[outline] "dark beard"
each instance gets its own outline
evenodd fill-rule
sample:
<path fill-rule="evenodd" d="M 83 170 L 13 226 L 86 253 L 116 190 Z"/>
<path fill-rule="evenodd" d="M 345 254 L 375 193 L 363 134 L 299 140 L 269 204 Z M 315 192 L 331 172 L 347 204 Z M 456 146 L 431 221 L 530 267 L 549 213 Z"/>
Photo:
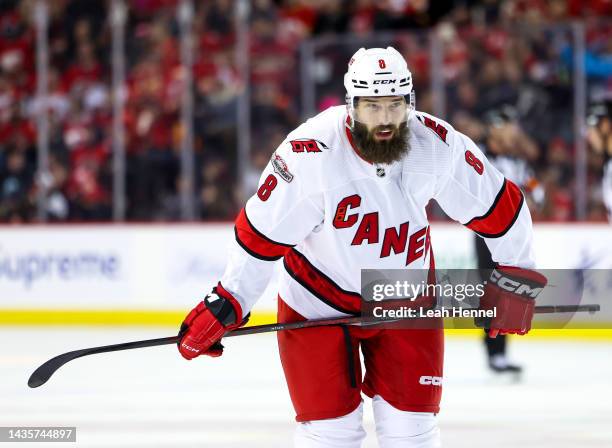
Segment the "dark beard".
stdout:
<path fill-rule="evenodd" d="M 409 132 L 406 121 L 401 123 L 398 128 L 392 125 L 382 126 L 378 126 L 371 131 L 368 131 L 367 126 L 355 120 L 354 125 L 351 132 L 355 143 L 361 155 L 367 160 L 373 163 L 384 164 L 390 164 L 401 159 L 409 150 L 408 144 Z M 393 131 L 392 139 L 377 141 L 374 137 L 375 133 L 387 130 Z"/>

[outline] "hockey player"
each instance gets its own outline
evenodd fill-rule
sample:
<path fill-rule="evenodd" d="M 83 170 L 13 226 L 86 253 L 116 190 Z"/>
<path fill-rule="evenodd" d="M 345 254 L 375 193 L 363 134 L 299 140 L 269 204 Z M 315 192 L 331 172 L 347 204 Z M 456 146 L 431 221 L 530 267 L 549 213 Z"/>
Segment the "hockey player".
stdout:
<path fill-rule="evenodd" d="M 587 141 L 590 149 L 595 153 L 600 155 L 603 159 L 603 171 L 601 187 L 603 199 L 607 212 L 609 221 L 612 225 L 612 100 L 602 102 L 592 105 L 588 119 Z"/>
<path fill-rule="evenodd" d="M 516 111 L 511 105 L 504 105 L 498 109 L 490 110 L 485 117 L 487 126 L 485 139 L 476 142 L 487 157 L 488 161 L 508 179 L 521 187 L 533 204 L 541 204 L 544 198 L 544 190 L 534 177 L 530 163 L 538 158 L 538 148 L 534 141 L 527 136 L 521 129 L 516 116 Z M 522 368 L 508 360 L 507 353 L 507 338 L 504 334 L 493 339 L 485 331 L 484 339 L 489 367 L 492 372 L 502 374 L 510 373 L 518 379 L 518 375 L 522 372 Z M 478 267 L 484 280 L 488 279 L 490 272 L 495 266 L 485 240 L 479 236 L 475 235 L 475 245 Z"/>
<path fill-rule="evenodd" d="M 200 355 L 221 356 L 220 340 L 224 333 L 239 327 L 270 279 L 274 261 L 283 258 L 284 270 L 279 281 L 278 320 L 282 322 L 360 314 L 360 269 L 365 268 L 428 269 L 434 261 L 425 205 L 434 198 L 449 215 L 485 238 L 497 265 L 497 282 L 488 282 L 480 307 L 487 309 L 497 306 L 497 315 L 490 323 L 490 333 L 526 333 L 531 327 L 534 299 L 498 286 L 510 282 L 543 286 L 547 280 L 533 270 L 531 217 L 520 190 L 489 164 L 475 144 L 442 120 L 415 110 L 411 74 L 404 59 L 394 48 L 359 49 L 350 60 L 344 82 L 347 93 L 347 106 L 331 107 L 295 129 L 276 150 L 261 177 L 260 186 L 237 217 L 226 270 L 215 289 L 187 315 L 181 330 L 180 354 L 188 360 Z M 321 327 L 278 332 L 279 353 L 296 415 L 295 445 L 299 447 L 359 447 L 364 437 L 361 392 L 372 398 L 378 439 L 381 447 L 440 447 L 436 415 L 439 411 L 443 370 L 443 334 L 441 329 L 394 329 L 363 327 Z M 363 377 L 357 349 L 362 348 L 365 370 Z"/>

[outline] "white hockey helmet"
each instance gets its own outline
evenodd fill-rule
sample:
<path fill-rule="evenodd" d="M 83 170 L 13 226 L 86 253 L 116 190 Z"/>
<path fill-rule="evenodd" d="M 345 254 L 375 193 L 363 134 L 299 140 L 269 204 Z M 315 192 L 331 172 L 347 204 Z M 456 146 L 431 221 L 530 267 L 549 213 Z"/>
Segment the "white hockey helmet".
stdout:
<path fill-rule="evenodd" d="M 352 121 L 355 104 L 355 98 L 367 96 L 404 96 L 409 108 L 409 114 L 414 108 L 414 97 L 412 75 L 403 56 L 392 46 L 385 49 L 381 48 L 360 49 L 353 55 L 348 64 L 348 69 L 344 77 L 344 85 L 347 93 L 346 97 L 349 113 Z"/>

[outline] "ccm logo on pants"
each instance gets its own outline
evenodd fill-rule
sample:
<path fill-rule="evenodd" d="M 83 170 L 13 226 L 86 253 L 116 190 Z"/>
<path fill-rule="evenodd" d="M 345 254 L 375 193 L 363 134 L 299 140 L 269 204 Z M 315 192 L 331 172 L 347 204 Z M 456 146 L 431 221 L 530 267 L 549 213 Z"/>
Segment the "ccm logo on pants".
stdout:
<path fill-rule="evenodd" d="M 434 376 L 421 376 L 419 380 L 419 384 L 424 385 L 442 386 L 442 377 Z"/>

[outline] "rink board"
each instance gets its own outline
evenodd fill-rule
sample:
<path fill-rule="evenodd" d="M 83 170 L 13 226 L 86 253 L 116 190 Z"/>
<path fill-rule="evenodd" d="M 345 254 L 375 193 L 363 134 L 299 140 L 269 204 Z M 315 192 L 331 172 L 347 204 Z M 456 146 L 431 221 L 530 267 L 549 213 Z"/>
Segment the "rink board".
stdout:
<path fill-rule="evenodd" d="M 177 325 L 195 301 L 212 288 L 223 273 L 228 246 L 234 236 L 232 223 L 211 224 L 139 225 L 80 225 L 0 227 L 0 324 L 115 325 Z M 534 247 L 539 268 L 609 268 L 612 264 L 612 227 L 605 224 L 539 224 L 535 226 Z M 431 232 L 437 267 L 460 268 L 474 268 L 476 264 L 472 233 L 459 224 L 433 223 Z M 267 323 L 275 320 L 276 287 L 274 278 L 253 312 L 253 324 Z M 276 272 L 283 268 L 277 263 Z"/>

